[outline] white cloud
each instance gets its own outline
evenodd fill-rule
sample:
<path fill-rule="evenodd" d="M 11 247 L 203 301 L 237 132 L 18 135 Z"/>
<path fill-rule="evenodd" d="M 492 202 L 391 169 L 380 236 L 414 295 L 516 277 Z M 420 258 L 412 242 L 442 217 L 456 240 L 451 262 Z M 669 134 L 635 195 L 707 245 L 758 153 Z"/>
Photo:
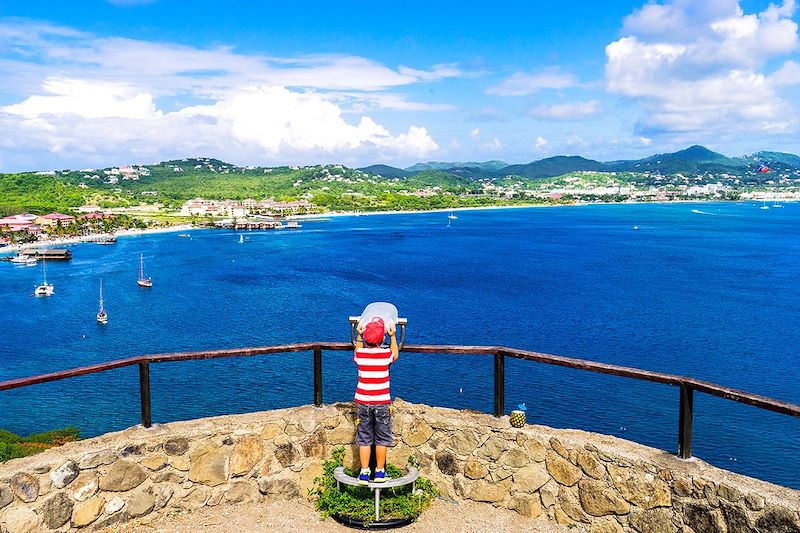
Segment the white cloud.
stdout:
<path fill-rule="evenodd" d="M 487 89 L 486 93 L 502 96 L 522 96 L 532 94 L 543 89 L 562 89 L 577 86 L 577 81 L 574 75 L 562 72 L 556 68 L 534 73 L 517 72 L 502 81 L 498 84 Z"/>
<path fill-rule="evenodd" d="M 540 105 L 530 110 L 530 114 L 537 118 L 562 121 L 577 120 L 596 114 L 600 111 L 599 101 L 595 100 L 584 101 L 547 105 Z"/>
<path fill-rule="evenodd" d="M 472 139 L 476 141 L 480 134 L 480 130 L 479 128 L 475 128 L 471 130 L 469 134 Z"/>
<path fill-rule="evenodd" d="M 0 77 L 4 78 L 0 96 L 8 105 L 0 107 L 0 126 L 9 142 L 0 146 L 0 156 L 4 161 L 37 158 L 18 154 L 59 154 L 76 158 L 154 159 L 200 155 L 213 155 L 246 162 L 284 162 L 294 159 L 314 160 L 395 159 L 424 157 L 439 149 L 426 128 L 418 124 L 394 125 L 394 134 L 371 113 L 385 110 L 423 112 L 451 111 L 451 105 L 412 101 L 397 88 L 463 75 L 455 65 L 435 65 L 425 70 L 401 66 L 393 68 L 362 57 L 330 54 L 283 57 L 240 53 L 230 47 L 199 48 L 176 44 L 97 36 L 64 27 L 15 19 L 0 19 Z"/>
<path fill-rule="evenodd" d="M 484 148 L 489 152 L 493 153 L 497 153 L 501 151 L 503 147 L 501 141 L 495 136 L 490 143 L 486 144 Z"/>
<path fill-rule="evenodd" d="M 534 143 L 534 150 L 538 152 L 543 152 L 547 150 L 550 144 L 548 140 L 541 136 L 538 136 Z"/>
<path fill-rule="evenodd" d="M 793 62 L 785 62 L 782 68 L 771 75 L 766 71 L 771 62 L 795 51 L 798 44 L 798 26 L 790 17 L 795 11 L 794 0 L 789 0 L 754 14 L 745 14 L 736 0 L 674 0 L 662 3 L 649 3 L 626 18 L 623 29 L 626 35 L 606 47 L 606 77 L 608 91 L 636 100 L 644 112 L 637 129 L 648 134 L 680 134 L 700 140 L 716 132 L 773 132 L 790 130 L 793 121 L 786 119 L 790 107 L 777 91 L 778 86 L 798 83 L 800 71 Z"/>

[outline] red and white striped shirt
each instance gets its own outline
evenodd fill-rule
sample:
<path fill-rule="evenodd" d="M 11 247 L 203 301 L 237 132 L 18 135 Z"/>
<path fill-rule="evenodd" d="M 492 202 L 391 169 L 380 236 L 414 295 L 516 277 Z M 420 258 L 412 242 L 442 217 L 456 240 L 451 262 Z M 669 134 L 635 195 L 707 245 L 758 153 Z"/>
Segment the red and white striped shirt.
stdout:
<path fill-rule="evenodd" d="M 358 366 L 358 382 L 354 400 L 358 403 L 371 405 L 391 403 L 390 391 L 389 366 L 393 361 L 393 355 L 390 349 L 378 347 L 373 348 L 365 347 L 356 349 L 353 359 Z"/>

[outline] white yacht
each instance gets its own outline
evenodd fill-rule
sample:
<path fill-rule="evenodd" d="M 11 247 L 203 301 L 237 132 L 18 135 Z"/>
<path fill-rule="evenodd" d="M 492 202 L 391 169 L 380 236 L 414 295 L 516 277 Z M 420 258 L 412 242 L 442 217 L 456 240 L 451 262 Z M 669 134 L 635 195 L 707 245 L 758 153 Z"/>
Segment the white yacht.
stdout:
<path fill-rule="evenodd" d="M 34 293 L 35 296 L 50 296 L 54 294 L 54 286 L 52 283 L 48 283 L 46 277 L 46 262 L 47 261 L 43 260 L 43 282 L 35 288 Z"/>

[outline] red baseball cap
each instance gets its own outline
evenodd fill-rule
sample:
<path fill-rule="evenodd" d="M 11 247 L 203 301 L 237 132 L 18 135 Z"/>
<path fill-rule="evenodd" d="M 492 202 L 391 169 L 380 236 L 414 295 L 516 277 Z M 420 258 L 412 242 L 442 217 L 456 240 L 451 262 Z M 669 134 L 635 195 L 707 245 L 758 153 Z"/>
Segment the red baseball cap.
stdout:
<path fill-rule="evenodd" d="M 363 337 L 364 341 L 370 344 L 377 344 L 383 341 L 385 333 L 385 326 L 383 321 L 380 317 L 375 317 L 367 324 L 363 333 Z"/>

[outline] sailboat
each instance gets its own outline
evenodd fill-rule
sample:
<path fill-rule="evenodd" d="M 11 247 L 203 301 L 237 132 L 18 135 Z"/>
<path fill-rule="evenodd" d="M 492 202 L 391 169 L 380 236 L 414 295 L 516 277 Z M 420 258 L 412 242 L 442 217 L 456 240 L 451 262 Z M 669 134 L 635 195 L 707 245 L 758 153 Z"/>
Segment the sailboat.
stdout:
<path fill-rule="evenodd" d="M 104 308 L 102 286 L 102 280 L 101 278 L 100 283 L 99 309 L 97 315 L 97 322 L 104 325 L 108 323 L 108 317 L 106 312 Z"/>
<path fill-rule="evenodd" d="M 143 261 L 143 254 L 140 254 L 140 265 L 138 278 L 137 283 L 140 287 L 145 287 L 147 288 L 152 287 L 152 278 L 144 276 Z"/>
<path fill-rule="evenodd" d="M 54 294 L 54 285 L 47 283 L 46 274 L 46 262 L 43 258 L 42 262 L 43 270 L 43 283 L 35 287 L 34 294 L 36 296 L 50 296 Z"/>
<path fill-rule="evenodd" d="M 449 215 L 448 214 L 448 219 L 453 220 L 458 218 L 454 213 L 452 209 L 451 208 Z"/>
<path fill-rule="evenodd" d="M 241 244 L 244 243 L 244 237 L 241 233 L 239 236 L 239 241 L 237 241 Z"/>

